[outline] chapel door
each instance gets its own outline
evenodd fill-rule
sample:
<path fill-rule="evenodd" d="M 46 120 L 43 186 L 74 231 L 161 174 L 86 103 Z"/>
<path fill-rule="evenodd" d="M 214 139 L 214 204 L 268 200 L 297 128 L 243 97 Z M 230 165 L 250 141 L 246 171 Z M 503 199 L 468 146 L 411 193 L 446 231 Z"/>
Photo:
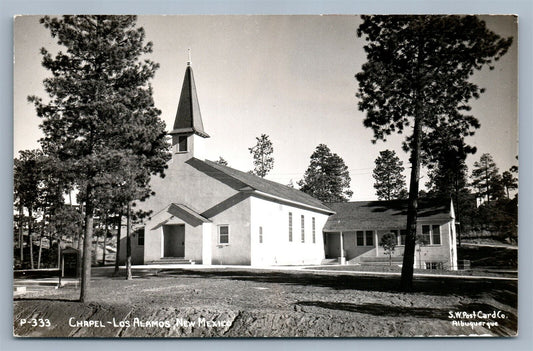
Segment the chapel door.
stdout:
<path fill-rule="evenodd" d="M 164 248 L 163 252 L 165 257 L 184 257 L 185 251 L 185 225 L 181 224 L 179 225 L 164 225 L 163 228 L 164 243 L 163 241 Z"/>

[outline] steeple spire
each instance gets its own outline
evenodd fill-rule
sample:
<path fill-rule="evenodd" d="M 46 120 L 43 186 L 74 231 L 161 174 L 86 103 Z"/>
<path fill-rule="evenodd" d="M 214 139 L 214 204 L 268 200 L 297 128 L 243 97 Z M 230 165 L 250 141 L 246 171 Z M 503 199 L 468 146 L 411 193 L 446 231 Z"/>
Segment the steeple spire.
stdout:
<path fill-rule="evenodd" d="M 173 128 L 170 134 L 195 134 L 205 138 L 210 136 L 206 133 L 205 133 L 201 116 L 192 68 L 190 65 L 190 49 L 189 52 L 189 59 L 185 73 L 180 98 Z"/>

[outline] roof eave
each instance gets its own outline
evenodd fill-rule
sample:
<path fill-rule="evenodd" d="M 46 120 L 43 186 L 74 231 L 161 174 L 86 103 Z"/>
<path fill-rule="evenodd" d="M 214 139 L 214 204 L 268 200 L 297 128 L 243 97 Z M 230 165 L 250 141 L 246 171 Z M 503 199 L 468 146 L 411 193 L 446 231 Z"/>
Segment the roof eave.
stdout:
<path fill-rule="evenodd" d="M 174 129 L 170 132 L 169 133 L 170 135 L 185 134 L 189 134 L 187 133 L 194 134 L 195 134 L 205 138 L 209 138 L 210 136 L 206 133 L 195 128 L 180 128 L 178 129 Z"/>
<path fill-rule="evenodd" d="M 300 207 L 302 207 L 313 210 L 314 211 L 323 213 L 328 215 L 332 215 L 337 213 L 329 209 L 321 208 L 310 205 L 300 202 L 292 200 L 277 196 L 253 189 L 249 188 L 251 189 L 242 190 L 244 191 L 251 194 L 252 195 L 258 195 L 260 196 L 269 198 L 287 203 L 296 205 Z"/>

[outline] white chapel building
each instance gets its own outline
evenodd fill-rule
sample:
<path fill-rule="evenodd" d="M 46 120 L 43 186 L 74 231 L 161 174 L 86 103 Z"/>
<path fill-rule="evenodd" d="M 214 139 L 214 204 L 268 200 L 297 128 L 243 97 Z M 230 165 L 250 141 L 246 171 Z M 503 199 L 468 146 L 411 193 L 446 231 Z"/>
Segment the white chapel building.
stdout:
<path fill-rule="evenodd" d="M 381 263 L 385 259 L 383 249 L 379 247 L 379 240 L 385 233 L 397 233 L 399 248 L 396 252 L 396 263 L 401 264 L 405 234 L 403 228 L 406 222 L 406 201 L 393 201 L 351 202 L 339 204 L 326 204 L 296 189 L 200 158 L 204 140 L 210 136 L 204 129 L 192 69 L 189 63 L 186 69 L 176 116 L 172 132 L 172 156 L 164 177 L 154 176 L 151 180 L 151 186 L 155 194 L 144 201 L 138 202 L 136 208 L 152 213 L 132 234 L 132 264 L 169 263 L 192 263 L 208 265 L 245 265 L 260 266 L 283 265 L 317 265 L 332 260 L 344 263 L 361 264 Z M 421 202 L 417 224 L 418 233 L 429 240 L 418 248 L 415 258 L 415 267 L 433 269 L 457 269 L 457 261 L 454 204 L 444 205 Z M 125 241 L 122 237 L 121 258 L 125 260 Z"/>

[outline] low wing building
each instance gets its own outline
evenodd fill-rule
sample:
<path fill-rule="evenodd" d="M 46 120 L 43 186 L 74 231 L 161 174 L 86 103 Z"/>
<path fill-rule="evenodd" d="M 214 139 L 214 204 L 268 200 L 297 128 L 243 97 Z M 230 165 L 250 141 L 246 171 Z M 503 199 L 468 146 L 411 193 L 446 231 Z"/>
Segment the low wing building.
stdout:
<path fill-rule="evenodd" d="M 327 204 L 336 213 L 329 218 L 323 230 L 325 234 L 325 250 L 326 258 L 344 261 L 355 264 L 373 264 L 387 262 L 389 258 L 380 245 L 381 238 L 388 233 L 393 233 L 397 238 L 397 245 L 393 254 L 393 261 L 398 264 L 402 263 L 405 242 L 407 215 L 407 200 L 393 200 L 391 201 L 364 201 Z M 430 200 L 422 200 L 418 202 L 417 229 L 417 245 L 415 251 L 415 268 L 432 269 L 457 269 L 456 230 L 453 203 L 441 203 Z"/>

